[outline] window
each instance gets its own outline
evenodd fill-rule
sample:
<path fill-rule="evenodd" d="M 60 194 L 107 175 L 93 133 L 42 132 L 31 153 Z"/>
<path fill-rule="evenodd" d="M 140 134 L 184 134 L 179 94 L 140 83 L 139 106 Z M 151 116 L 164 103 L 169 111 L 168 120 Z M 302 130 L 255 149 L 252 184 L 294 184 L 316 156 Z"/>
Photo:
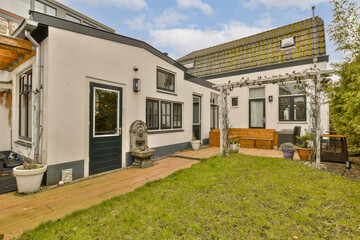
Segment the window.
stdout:
<path fill-rule="evenodd" d="M 302 88 L 298 88 L 296 84 L 285 84 L 279 86 L 279 121 L 306 121 L 306 99 L 305 92 Z"/>
<path fill-rule="evenodd" d="M 146 102 L 146 121 L 148 129 L 159 129 L 159 102 L 160 101 L 147 99 Z"/>
<path fill-rule="evenodd" d="M 38 1 L 35 1 L 35 6 L 34 4 L 35 8 L 35 11 L 43 13 L 45 13 L 45 5 L 42 3 Z"/>
<path fill-rule="evenodd" d="M 46 13 L 49 15 L 56 16 L 56 9 L 52 7 L 48 6 L 46 6 Z"/>
<path fill-rule="evenodd" d="M 27 140 L 31 140 L 32 134 L 32 72 L 30 71 L 26 73 L 21 75 L 19 81 L 19 137 L 22 139 Z"/>
<path fill-rule="evenodd" d="M 170 129 L 171 127 L 171 103 L 169 102 L 161 102 L 161 128 L 164 129 Z"/>
<path fill-rule="evenodd" d="M 169 73 L 159 69 L 157 69 L 157 89 L 173 92 L 175 92 L 175 75 L 171 73 Z"/>
<path fill-rule="evenodd" d="M 176 103 L 168 101 L 155 100 L 151 99 L 146 99 L 146 123 L 149 130 L 168 129 L 175 129 L 182 128 L 182 103 Z"/>
<path fill-rule="evenodd" d="M 66 14 L 66 20 L 68 20 L 76 23 L 80 23 L 80 19 L 79 19 L 68 14 Z"/>
<path fill-rule="evenodd" d="M 239 106 L 238 105 L 238 97 L 232 97 L 231 99 L 231 103 L 233 107 Z"/>
<path fill-rule="evenodd" d="M 174 103 L 173 106 L 173 128 L 181 128 L 182 126 L 182 105 L 177 103 Z"/>
<path fill-rule="evenodd" d="M 211 104 L 210 115 L 211 115 L 210 118 L 210 125 L 211 129 L 218 129 L 219 127 L 219 107 L 220 106 L 216 105 Z"/>
<path fill-rule="evenodd" d="M 291 38 L 288 38 L 281 40 L 281 48 L 286 48 L 292 46 L 296 45 L 295 44 L 295 38 L 293 37 L 289 37 Z"/>
<path fill-rule="evenodd" d="M 265 98 L 265 88 L 250 88 L 249 93 L 249 97 L 250 99 Z"/>

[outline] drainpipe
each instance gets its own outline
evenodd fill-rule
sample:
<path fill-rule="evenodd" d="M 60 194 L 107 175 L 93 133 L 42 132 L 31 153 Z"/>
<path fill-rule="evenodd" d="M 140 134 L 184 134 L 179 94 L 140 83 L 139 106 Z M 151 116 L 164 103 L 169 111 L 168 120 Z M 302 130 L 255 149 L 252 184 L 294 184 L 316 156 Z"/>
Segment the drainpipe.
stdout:
<path fill-rule="evenodd" d="M 31 32 L 29 30 L 25 30 L 25 35 L 27 39 L 31 42 L 32 42 L 35 47 L 36 55 L 36 63 L 35 74 L 36 78 L 34 84 L 35 89 L 33 92 L 33 98 L 34 96 L 33 102 L 34 106 L 33 106 L 35 114 L 35 126 L 33 135 L 34 137 L 34 158 L 36 163 L 40 162 L 39 161 L 39 157 L 40 133 L 40 109 L 41 103 L 40 99 L 41 87 L 41 48 L 39 43 L 31 36 Z"/>

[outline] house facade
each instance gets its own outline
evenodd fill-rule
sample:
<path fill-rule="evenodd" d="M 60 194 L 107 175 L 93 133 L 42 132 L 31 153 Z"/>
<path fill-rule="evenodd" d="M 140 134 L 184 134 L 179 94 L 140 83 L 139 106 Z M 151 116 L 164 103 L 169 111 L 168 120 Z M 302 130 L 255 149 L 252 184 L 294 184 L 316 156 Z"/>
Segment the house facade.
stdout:
<path fill-rule="evenodd" d="M 314 60 L 316 63 L 316 67 L 326 71 L 328 59 L 326 52 L 324 22 L 319 16 L 308 19 L 262 33 L 194 52 L 193 52 L 177 60 L 188 68 L 188 72 L 215 84 L 221 84 L 231 82 L 290 74 L 314 68 Z M 303 131 L 307 129 L 309 124 L 309 102 L 306 96 L 306 92 L 297 88 L 295 82 L 280 84 L 270 84 L 259 86 L 248 86 L 234 89 L 231 93 L 228 100 L 230 109 L 229 113 L 231 126 L 237 128 L 264 128 L 280 130 L 292 129 L 296 126 L 301 126 Z M 329 130 L 329 108 L 327 103 L 321 106 L 321 127 L 323 131 Z"/>
<path fill-rule="evenodd" d="M 185 73 L 186 69 L 171 58 L 144 42 L 40 13 L 32 12 L 30 21 L 25 19 L 13 35 L 20 38 L 31 28 L 31 37 L 40 44 L 41 90 L 36 87 L 37 71 L 36 53 L 31 57 L 9 72 L 4 71 L 3 82 L 12 80 L 13 105 L 12 122 L 12 151 L 31 157 L 36 155 L 34 139 L 36 135 L 36 112 L 32 111 L 35 104 L 35 98 L 41 97 L 40 112 L 40 128 L 39 159 L 49 166 L 46 175 L 46 184 L 54 184 L 59 181 L 63 170 L 71 169 L 74 179 L 129 166 L 134 162 L 130 152 L 130 125 L 137 120 L 143 120 L 147 125 L 149 130 L 148 135 L 149 147 L 156 150 L 154 158 L 189 148 L 194 128 L 198 139 L 204 143 L 208 143 L 210 124 L 210 97 L 219 92 L 212 88 L 212 84 Z"/>

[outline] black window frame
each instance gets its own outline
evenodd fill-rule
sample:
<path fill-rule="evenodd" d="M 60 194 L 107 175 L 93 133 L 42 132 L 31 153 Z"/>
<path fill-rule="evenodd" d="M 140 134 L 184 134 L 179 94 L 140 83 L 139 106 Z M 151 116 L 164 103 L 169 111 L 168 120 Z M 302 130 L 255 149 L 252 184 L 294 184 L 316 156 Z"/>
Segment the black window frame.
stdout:
<path fill-rule="evenodd" d="M 158 100 L 148 99 L 146 99 L 146 124 L 149 130 L 156 130 L 160 128 L 159 123 L 160 123 L 159 118 L 159 105 L 160 105 Z M 149 113 L 148 110 L 148 103 L 157 104 L 157 113 Z M 149 127 L 149 123 L 151 115 L 152 116 L 157 116 L 157 127 Z M 154 109 L 153 107 L 152 109 Z"/>
<path fill-rule="evenodd" d="M 178 128 L 182 128 L 182 104 L 180 103 L 173 103 L 173 127 L 174 129 Z M 175 108 L 178 107 L 180 108 L 179 113 L 180 114 L 176 114 L 175 112 Z M 174 120 L 177 119 L 180 118 L 180 124 L 179 126 L 177 125 L 177 121 Z"/>
<path fill-rule="evenodd" d="M 307 120 L 307 100 L 306 95 L 282 95 L 280 96 L 279 97 L 279 102 L 278 106 L 279 116 L 279 121 L 282 122 L 306 122 Z M 294 98 L 298 98 L 296 97 L 303 97 L 304 99 L 304 103 L 305 107 L 304 112 L 305 119 L 303 120 L 294 120 Z M 289 120 L 282 120 L 281 118 L 280 99 L 283 98 L 290 98 L 290 113 Z"/>
<path fill-rule="evenodd" d="M 158 90 L 166 91 L 168 92 L 175 93 L 175 85 L 176 81 L 175 78 L 175 74 L 171 73 L 161 69 L 157 69 L 156 76 L 156 85 Z M 172 76 L 173 78 L 173 90 L 160 87 L 159 86 L 159 72 L 163 73 L 163 74 Z"/>
<path fill-rule="evenodd" d="M 231 97 L 231 106 L 234 107 L 238 107 L 239 106 L 238 101 L 238 97 Z M 235 100 L 236 98 L 236 105 L 234 105 L 234 101 L 232 100 Z"/>
<path fill-rule="evenodd" d="M 161 101 L 160 104 L 161 109 L 160 120 L 161 118 L 160 123 L 161 121 L 160 128 L 163 129 L 171 129 L 172 127 L 172 118 L 171 118 L 172 113 L 171 109 L 172 110 L 171 102 L 165 101 Z M 165 115 L 165 125 L 166 124 L 167 126 L 166 117 L 168 116 L 170 117 L 169 122 L 170 120 L 169 127 L 163 127 L 163 115 L 164 117 Z M 170 112 L 168 113 L 165 111 L 165 114 L 164 116 L 164 112 L 163 114 L 163 105 L 169 105 L 170 107 Z M 165 108 L 166 111 L 167 110 L 167 107 L 165 107 Z"/>
<path fill-rule="evenodd" d="M 32 95 L 30 101 L 28 101 L 29 97 L 29 94 L 32 94 L 32 70 L 30 70 L 20 75 L 19 80 L 19 93 L 18 98 L 19 96 L 18 107 L 19 107 L 18 122 L 19 131 L 18 133 L 19 139 L 30 141 L 32 140 L 32 136 L 29 136 L 29 121 L 33 122 L 32 121 L 32 119 L 29 119 L 29 108 L 30 110 L 33 108 L 28 106 L 30 105 L 32 106 Z M 25 132 L 27 133 L 24 135 L 22 135 L 22 118 L 25 116 L 22 116 L 22 106 L 24 103 L 22 99 L 24 94 L 27 96 L 25 97 L 27 100 L 25 104 L 26 105 L 24 109 L 26 109 L 25 114 L 26 114 L 25 119 L 26 117 L 26 124 L 24 125 L 26 129 Z M 24 91 L 25 87 L 24 82 L 25 84 L 25 78 L 28 85 L 29 85 L 27 91 Z"/>

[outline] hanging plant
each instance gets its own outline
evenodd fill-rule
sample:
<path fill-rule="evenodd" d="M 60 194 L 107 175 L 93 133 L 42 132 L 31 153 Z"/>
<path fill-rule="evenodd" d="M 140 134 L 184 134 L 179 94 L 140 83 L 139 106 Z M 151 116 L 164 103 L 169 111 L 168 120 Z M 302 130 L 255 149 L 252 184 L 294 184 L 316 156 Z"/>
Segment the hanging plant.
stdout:
<path fill-rule="evenodd" d="M 5 91 L 0 91 L 0 105 L 4 107 L 8 110 L 8 123 L 11 128 L 12 107 L 12 94 L 11 90 L 3 90 Z"/>

